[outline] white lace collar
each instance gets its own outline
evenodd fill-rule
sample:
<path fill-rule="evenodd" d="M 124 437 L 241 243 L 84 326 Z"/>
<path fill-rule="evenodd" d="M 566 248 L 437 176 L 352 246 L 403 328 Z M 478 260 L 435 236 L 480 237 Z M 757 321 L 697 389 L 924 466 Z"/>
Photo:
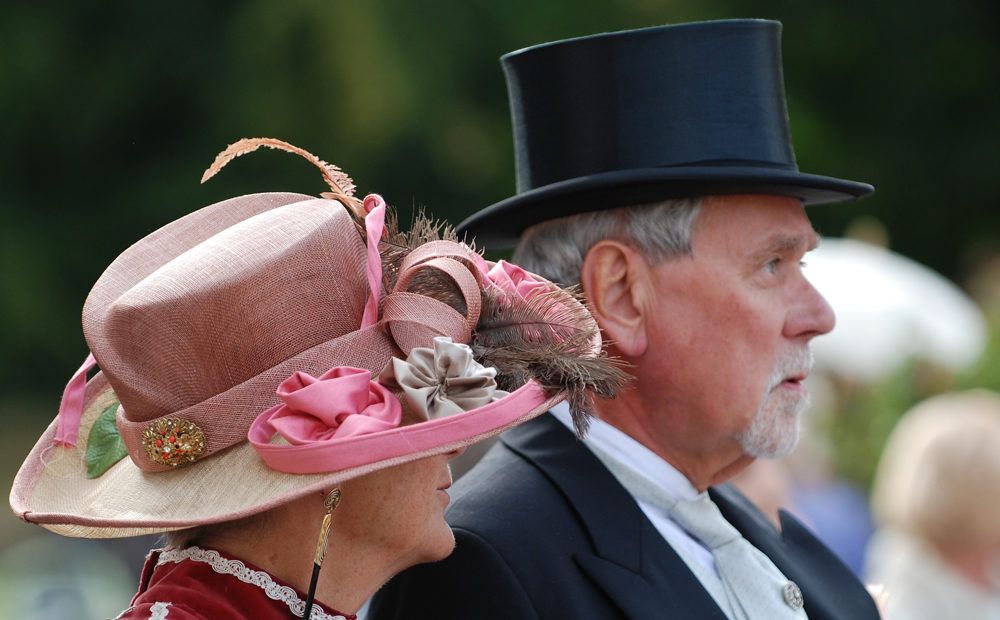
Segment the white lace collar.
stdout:
<path fill-rule="evenodd" d="M 293 588 L 277 584 L 267 572 L 249 569 L 242 561 L 225 559 L 218 551 L 202 549 L 195 546 L 184 549 L 166 549 L 161 552 L 157 562 L 157 566 L 163 565 L 169 562 L 178 563 L 188 560 L 209 564 L 215 572 L 234 576 L 241 581 L 262 588 L 267 596 L 273 600 L 284 602 L 295 616 L 301 618 L 304 612 L 305 603 Z M 345 616 L 328 614 L 315 604 L 310 612 L 310 620 L 346 620 Z"/>

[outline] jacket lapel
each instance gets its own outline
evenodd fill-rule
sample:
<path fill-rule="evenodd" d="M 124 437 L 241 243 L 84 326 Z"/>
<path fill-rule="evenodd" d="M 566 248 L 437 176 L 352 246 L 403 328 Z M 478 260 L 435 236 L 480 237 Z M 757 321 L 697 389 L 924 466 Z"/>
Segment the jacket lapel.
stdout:
<path fill-rule="evenodd" d="M 536 466 L 558 488 L 576 512 L 593 541 L 594 553 L 574 553 L 575 564 L 633 620 L 663 617 L 725 619 L 724 614 L 672 547 L 661 537 L 630 496 L 598 459 L 553 416 L 545 414 L 500 436 L 507 447 Z M 873 600 L 851 571 L 796 519 L 783 511 L 781 534 L 758 509 L 730 485 L 708 489 L 725 518 L 737 528 L 749 542 L 766 554 L 784 575 L 801 587 L 809 620 L 878 620 L 879 615 Z"/>
<path fill-rule="evenodd" d="M 745 497 L 729 485 L 709 489 L 709 493 L 726 519 L 736 527 L 748 541 L 765 554 L 786 577 L 797 584 L 802 591 L 806 612 L 810 620 L 839 620 L 843 619 L 878 620 L 879 614 L 873 599 L 861 583 L 846 566 L 801 523 L 785 511 L 780 511 L 782 529 L 780 534 L 770 521 Z"/>
<path fill-rule="evenodd" d="M 655 617 L 692 617 L 724 620 L 725 616 L 683 561 L 650 523 L 632 498 L 592 453 L 552 416 L 544 415 L 503 435 L 501 439 L 506 446 L 539 468 L 563 494 L 573 507 L 593 540 L 594 553 L 574 553 L 576 565 L 618 605 L 627 617 L 637 620 Z"/>

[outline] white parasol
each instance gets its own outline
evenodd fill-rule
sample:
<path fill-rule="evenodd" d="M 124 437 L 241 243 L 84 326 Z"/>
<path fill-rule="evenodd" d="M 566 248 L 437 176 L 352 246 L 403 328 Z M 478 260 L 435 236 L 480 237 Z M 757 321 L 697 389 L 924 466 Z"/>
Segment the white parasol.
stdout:
<path fill-rule="evenodd" d="M 818 249 L 806 255 L 804 274 L 829 301 L 837 316 L 837 325 L 833 332 L 812 340 L 817 369 L 859 380 L 873 380 L 892 372 L 910 357 L 925 359 L 952 370 L 957 370 L 974 362 L 983 351 L 987 336 L 985 320 L 973 301 L 953 283 L 927 267 L 886 249 L 856 240 L 826 238 Z"/>

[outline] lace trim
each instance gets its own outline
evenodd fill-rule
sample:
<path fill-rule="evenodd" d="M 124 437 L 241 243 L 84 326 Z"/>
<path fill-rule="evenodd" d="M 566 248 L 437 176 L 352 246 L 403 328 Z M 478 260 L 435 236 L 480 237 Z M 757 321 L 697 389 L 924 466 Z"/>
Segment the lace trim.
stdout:
<path fill-rule="evenodd" d="M 215 572 L 234 576 L 241 581 L 261 588 L 270 599 L 285 603 L 294 615 L 301 618 L 304 612 L 305 602 L 300 599 L 293 588 L 276 584 L 267 572 L 251 570 L 240 560 L 228 560 L 213 550 L 205 550 L 198 547 L 190 547 L 185 549 L 166 549 L 159 556 L 157 566 L 170 562 L 179 563 L 185 560 L 190 560 L 209 564 Z M 343 615 L 331 616 L 317 606 L 313 606 L 309 620 L 347 620 Z"/>
<path fill-rule="evenodd" d="M 168 608 L 172 604 L 168 602 L 155 602 L 150 609 L 151 614 L 148 620 L 165 620 L 169 612 Z M 127 614 L 135 610 L 136 606 L 131 606 L 122 612 L 112 620 L 120 620 Z"/>

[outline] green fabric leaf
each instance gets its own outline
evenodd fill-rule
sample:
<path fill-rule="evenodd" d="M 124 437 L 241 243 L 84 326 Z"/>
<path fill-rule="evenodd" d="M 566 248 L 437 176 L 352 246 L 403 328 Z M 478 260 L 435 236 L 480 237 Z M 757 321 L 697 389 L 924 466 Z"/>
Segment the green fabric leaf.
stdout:
<path fill-rule="evenodd" d="M 122 440 L 116 424 L 116 413 L 119 403 L 115 402 L 104 410 L 94 423 L 90 431 L 86 453 L 88 479 L 92 479 L 100 476 L 116 463 L 127 455 L 127 451 Z"/>

